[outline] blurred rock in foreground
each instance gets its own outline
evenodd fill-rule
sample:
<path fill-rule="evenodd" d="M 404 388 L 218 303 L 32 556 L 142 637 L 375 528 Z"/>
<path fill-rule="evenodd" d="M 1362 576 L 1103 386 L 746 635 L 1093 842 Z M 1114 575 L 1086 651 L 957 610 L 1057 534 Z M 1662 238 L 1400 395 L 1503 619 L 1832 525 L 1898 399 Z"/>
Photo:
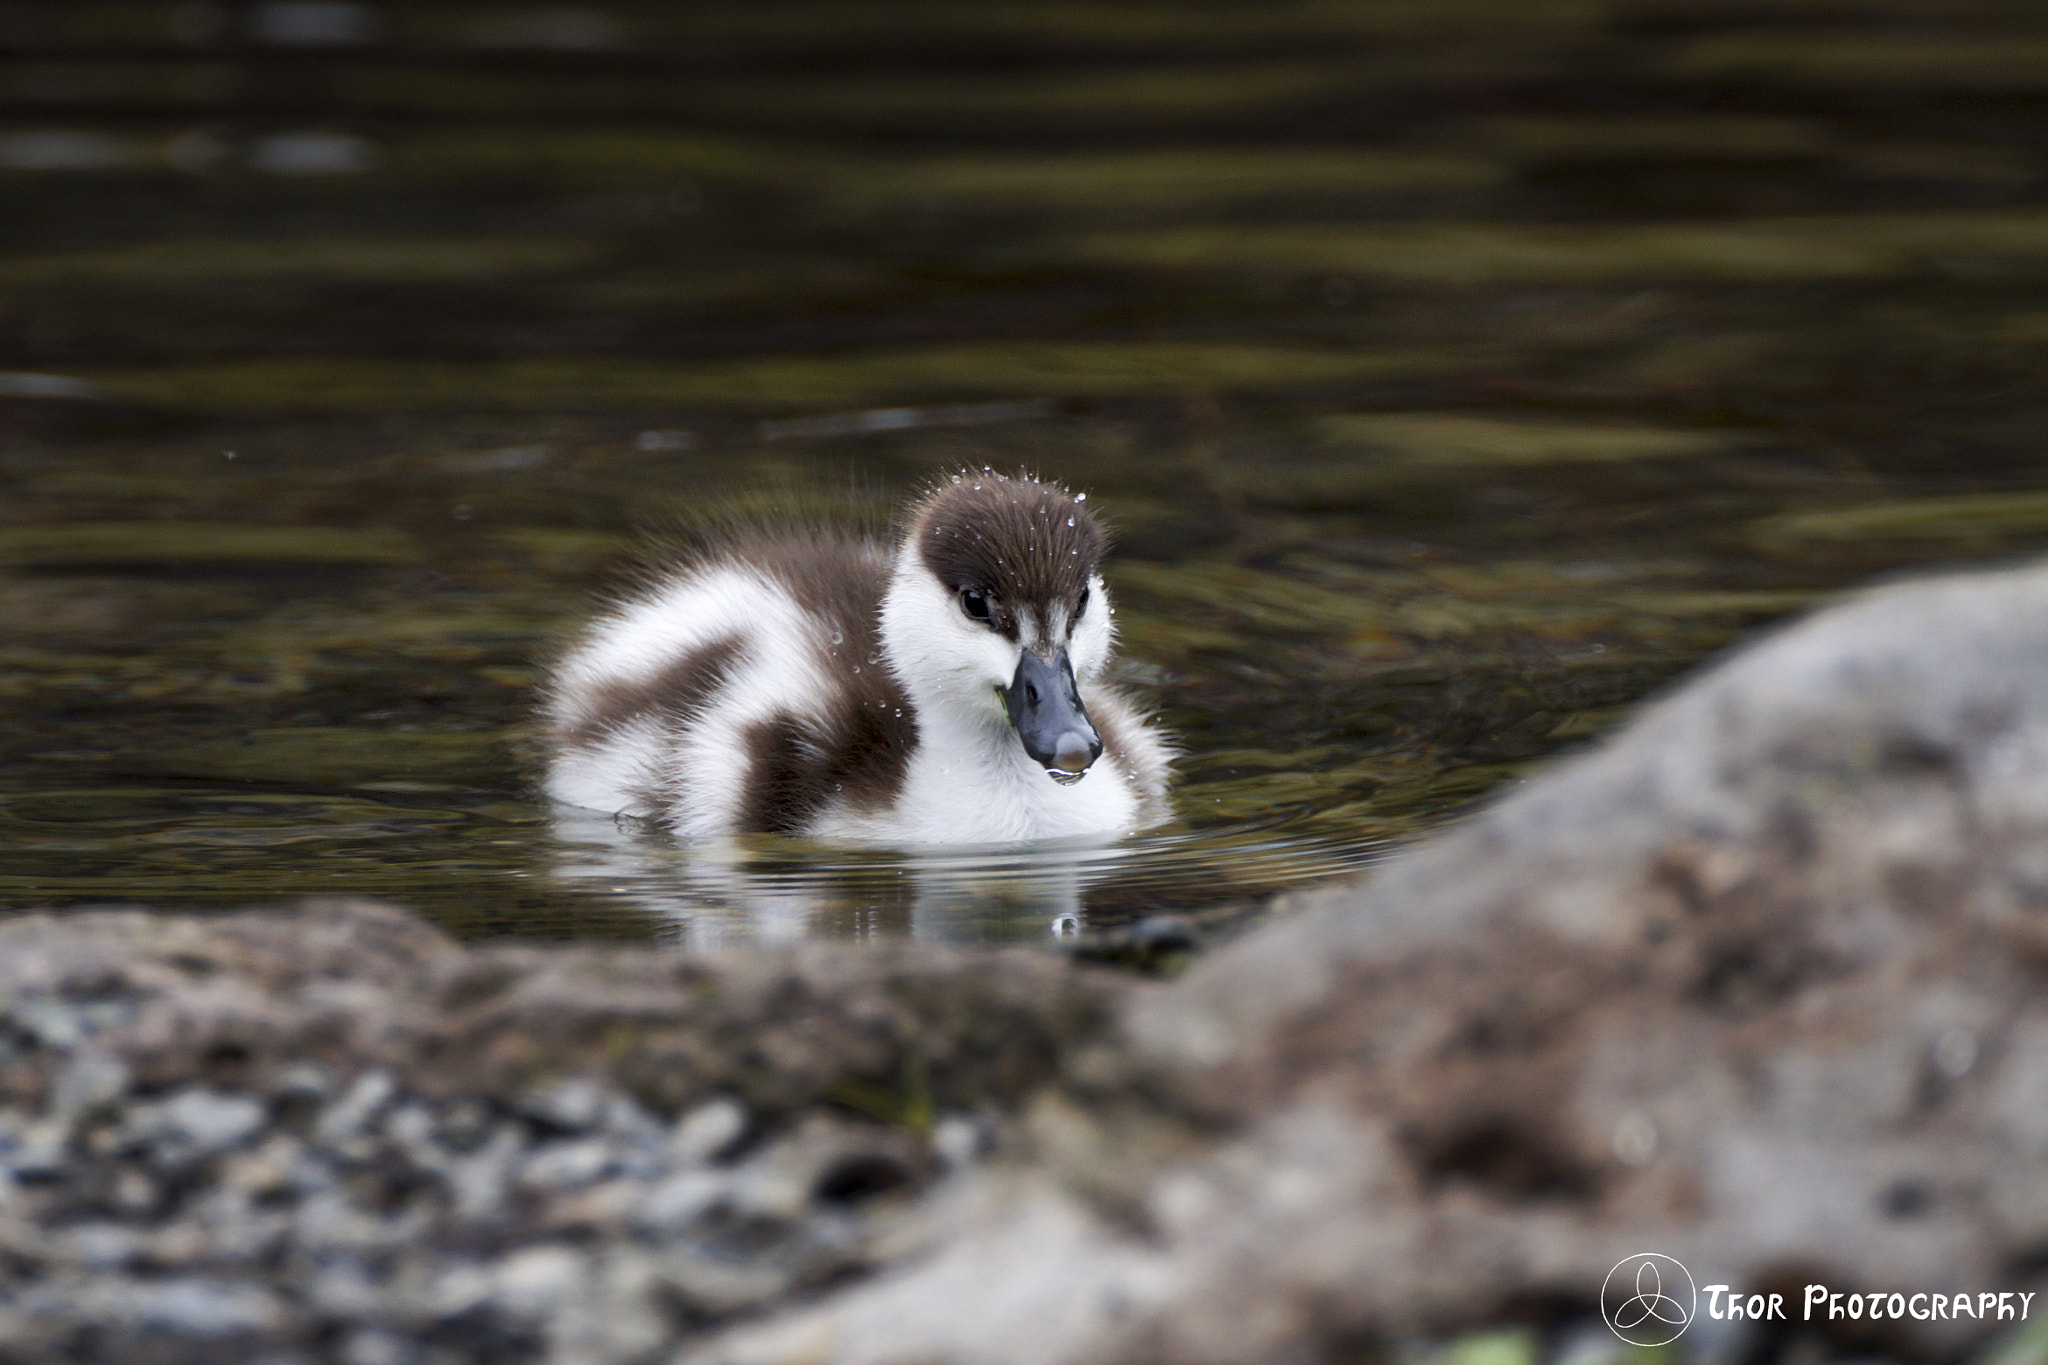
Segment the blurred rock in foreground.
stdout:
<path fill-rule="evenodd" d="M 215 920 L 107 911 L 0 924 L 0 1360 L 979 1362 L 1357 1360 L 1502 1320 L 1596 1329 L 1600 1282 L 1624 1255 L 1654 1250 L 1684 1261 L 1696 1282 L 1786 1293 L 1792 1319 L 1774 1339 L 1701 1317 L 1680 1348 L 1727 1361 L 1811 1334 L 1839 1353 L 1945 1357 L 2014 1328 L 2013 1321 L 1800 1320 L 1801 1290 L 1973 1293 L 2048 1288 L 2048 569 L 1895 587 L 1818 617 L 1706 674 L 1598 751 L 1559 768 L 1359 885 L 1299 894 L 1287 914 L 1163 987 L 1020 953 L 830 947 L 720 960 L 611 948 L 459 947 L 394 910 L 342 902 Z"/>
<path fill-rule="evenodd" d="M 1026 1116 L 1034 1163 L 961 1188 L 923 1257 L 797 1313 L 729 1335 L 690 1358 L 703 1362 L 1343 1360 L 1381 1343 L 1537 1310 L 1590 1313 L 1609 1268 L 1642 1250 L 1678 1257 L 1697 1281 L 1787 1292 L 1795 1330 L 1805 1283 L 1846 1291 L 2028 1291 L 2048 1281 L 2048 816 L 2048 570 L 2033 568 L 1894 588 L 1822 615 L 1710 671 L 1595 753 L 1566 764 L 1359 886 L 1301 894 L 1292 915 L 1200 964 L 1167 991 L 1134 993 L 1114 1037 L 1083 1044 Z M 2000 1328 L 1997 1322 L 1820 1322 L 1856 1353 L 1945 1351 Z M 1701 1320 L 1689 1345 L 1730 1348 L 1726 1325 Z"/>
<path fill-rule="evenodd" d="M 0 1360 L 362 1362 L 651 1360 L 694 1331 L 864 1273 L 919 1187 L 974 1160 L 998 1116 L 1053 1078 L 1060 1051 L 1105 1020 L 1110 983 L 1026 951 L 970 956 L 926 948 L 809 950 L 715 963 L 671 953 L 584 947 L 461 947 L 402 911 L 365 902 L 322 901 L 283 912 L 200 918 L 117 911 L 0 920 Z"/>

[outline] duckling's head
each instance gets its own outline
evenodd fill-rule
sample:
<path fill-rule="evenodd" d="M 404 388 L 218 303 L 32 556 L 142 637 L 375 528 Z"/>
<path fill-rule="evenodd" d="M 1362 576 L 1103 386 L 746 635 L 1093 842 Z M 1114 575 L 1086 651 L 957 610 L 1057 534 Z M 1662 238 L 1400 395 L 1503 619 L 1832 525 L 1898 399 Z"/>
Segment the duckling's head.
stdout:
<path fill-rule="evenodd" d="M 1108 596 L 1096 569 L 1106 544 L 1103 531 L 1080 496 L 1034 478 L 981 471 L 951 475 L 914 507 L 897 555 L 882 614 L 882 639 L 892 668 L 924 712 L 937 709 L 1013 729 L 1025 752 L 1059 782 L 1077 781 L 1101 753 L 1102 741 L 1080 698 L 1078 684 L 1100 675 L 1113 646 Z"/>

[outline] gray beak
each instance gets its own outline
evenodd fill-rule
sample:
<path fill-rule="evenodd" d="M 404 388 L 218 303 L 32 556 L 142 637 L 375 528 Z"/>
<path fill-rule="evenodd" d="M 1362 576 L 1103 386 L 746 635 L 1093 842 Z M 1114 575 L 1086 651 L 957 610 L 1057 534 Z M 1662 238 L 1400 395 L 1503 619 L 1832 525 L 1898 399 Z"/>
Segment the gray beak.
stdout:
<path fill-rule="evenodd" d="M 1028 755 L 1059 782 L 1075 782 L 1102 752 L 1101 740 L 1081 704 L 1069 659 L 1063 649 L 1048 662 L 1027 649 L 1022 655 L 1012 684 L 1003 691 L 1009 718 Z"/>

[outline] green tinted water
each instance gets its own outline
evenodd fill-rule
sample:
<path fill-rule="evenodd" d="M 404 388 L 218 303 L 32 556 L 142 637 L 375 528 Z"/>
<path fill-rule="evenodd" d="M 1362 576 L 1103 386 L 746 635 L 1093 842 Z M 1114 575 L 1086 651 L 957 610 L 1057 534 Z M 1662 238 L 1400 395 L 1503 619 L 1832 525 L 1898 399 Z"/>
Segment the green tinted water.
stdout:
<path fill-rule="evenodd" d="M 398 896 L 464 933 L 671 935 L 706 943 L 813 934 L 1024 938 L 1169 908 L 1228 923 L 1265 891 L 1354 868 L 1616 723 L 1632 704 L 1742 633 L 1884 571 L 2036 552 L 2048 539 L 2041 375 L 2048 364 L 2048 24 L 2023 6 L 1875 3 L 1777 19 L 1665 4 L 1435 5 L 588 8 L 341 7 L 355 25 L 308 36 L 282 7 L 80 5 L 0 11 L 0 363 L 0 905 L 230 906 L 327 891 Z M 540 804 L 530 707 L 538 663 L 628 562 L 641 533 L 735 511 L 880 516 L 935 473 L 963 463 L 1031 467 L 1085 488 L 1118 528 L 1115 585 L 1128 674 L 1186 749 L 1173 828 L 1107 848 L 900 857 L 765 840 L 692 851 Z"/>

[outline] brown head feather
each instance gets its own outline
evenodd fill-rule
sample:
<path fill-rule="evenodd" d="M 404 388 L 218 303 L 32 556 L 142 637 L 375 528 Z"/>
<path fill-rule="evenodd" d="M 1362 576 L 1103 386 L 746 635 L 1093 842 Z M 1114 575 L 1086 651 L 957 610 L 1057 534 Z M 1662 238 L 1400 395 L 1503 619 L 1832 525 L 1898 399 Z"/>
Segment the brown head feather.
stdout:
<path fill-rule="evenodd" d="M 991 596 L 996 609 L 993 624 L 1015 638 L 1015 609 L 1028 608 L 1045 620 L 1053 603 L 1074 604 L 1098 565 L 1107 541 L 1101 526 L 1082 503 L 1063 489 L 1031 478 L 981 471 L 958 474 L 941 484 L 914 509 L 908 533 L 925 567 L 952 592 L 974 589 Z"/>

